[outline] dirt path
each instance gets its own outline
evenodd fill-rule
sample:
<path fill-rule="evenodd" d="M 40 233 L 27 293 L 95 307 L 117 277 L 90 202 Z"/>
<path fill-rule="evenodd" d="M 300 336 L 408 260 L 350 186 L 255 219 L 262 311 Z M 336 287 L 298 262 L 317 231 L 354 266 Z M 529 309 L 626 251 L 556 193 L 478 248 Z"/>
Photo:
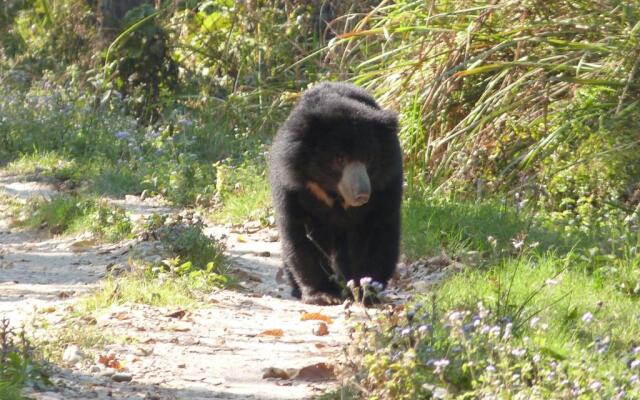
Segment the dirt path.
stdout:
<path fill-rule="evenodd" d="M 68 349 L 66 368 L 58 369 L 54 377 L 57 386 L 49 392 L 31 392 L 30 396 L 38 400 L 79 399 L 296 399 L 312 398 L 336 384 L 335 380 L 325 380 L 328 368 L 305 368 L 321 363 L 332 364 L 346 342 L 348 321 L 342 306 L 322 307 L 305 305 L 288 297 L 287 285 L 275 279 L 279 268 L 279 245 L 274 239 L 275 231 L 263 230 L 252 233 L 230 233 L 223 227 L 210 227 L 209 234 L 226 235 L 228 251 L 236 275 L 245 290 L 221 290 L 211 294 L 208 304 L 191 312 L 140 305 L 113 306 L 94 321 L 86 322 L 101 331 L 114 333 L 127 344 L 110 345 L 101 349 Z M 0 205 L 0 316 L 8 316 L 14 325 L 36 318 L 43 318 L 54 324 L 65 319 L 67 306 L 99 284 L 109 269 L 126 263 L 130 241 L 115 245 L 87 244 L 87 238 L 47 238 L 32 232 L 22 232 L 10 227 L 6 208 Z M 22 182 L 12 177 L 2 177 L 0 181 L 0 192 L 20 200 L 56 194 L 54 188 L 44 183 Z M 145 203 L 133 196 L 119 203 L 132 213 L 134 219 L 144 214 L 167 211 L 166 207 Z M 312 332 L 318 321 L 301 321 L 302 312 L 318 312 L 333 319 L 327 336 L 316 336 Z M 126 367 L 121 374 L 97 365 L 95 355 L 109 353 Z M 299 374 L 295 379 L 262 378 L 266 371 L 277 376 L 287 370 L 290 375 Z M 282 330 L 282 336 L 264 335 L 268 330 Z M 90 327 L 77 326 L 81 330 Z"/>

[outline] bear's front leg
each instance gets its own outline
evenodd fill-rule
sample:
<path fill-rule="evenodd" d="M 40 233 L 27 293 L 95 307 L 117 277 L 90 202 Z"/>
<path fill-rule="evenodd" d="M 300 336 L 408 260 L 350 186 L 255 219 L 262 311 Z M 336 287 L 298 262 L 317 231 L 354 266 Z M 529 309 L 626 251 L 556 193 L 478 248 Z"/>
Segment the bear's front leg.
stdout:
<path fill-rule="evenodd" d="M 341 290 L 336 281 L 327 250 L 322 251 L 318 248 L 320 244 L 307 237 L 307 232 L 304 224 L 290 221 L 280 226 L 284 265 L 293 280 L 293 294 L 300 296 L 303 302 L 310 304 L 326 305 L 333 304 L 338 304 L 342 303 Z"/>

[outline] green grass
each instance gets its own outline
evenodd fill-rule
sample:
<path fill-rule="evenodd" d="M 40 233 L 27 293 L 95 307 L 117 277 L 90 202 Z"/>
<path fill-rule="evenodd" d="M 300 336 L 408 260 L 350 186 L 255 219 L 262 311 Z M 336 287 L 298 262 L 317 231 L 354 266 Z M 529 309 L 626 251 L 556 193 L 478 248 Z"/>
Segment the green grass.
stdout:
<path fill-rule="evenodd" d="M 427 398 L 445 393 L 448 398 L 474 398 L 486 396 L 541 398 L 615 398 L 635 398 L 640 396 L 640 384 L 634 383 L 640 373 L 640 347 L 637 339 L 640 334 L 640 257 L 638 253 L 640 238 L 636 230 L 623 227 L 591 232 L 589 236 L 563 234 L 548 230 L 548 219 L 544 215 L 522 218 L 515 211 L 492 202 L 470 203 L 431 198 L 421 199 L 416 196 L 404 205 L 404 248 L 412 258 L 445 252 L 466 262 L 463 256 L 468 251 L 481 251 L 482 260 L 468 263 L 464 270 L 444 280 L 433 292 L 419 293 L 405 306 L 383 314 L 361 333 L 354 347 L 362 349 L 359 398 L 384 399 Z"/>
<path fill-rule="evenodd" d="M 78 164 L 73 160 L 69 159 L 54 151 L 50 151 L 40 152 L 36 152 L 23 155 L 19 158 L 8 163 L 4 169 L 5 173 L 16 175 L 36 175 L 65 180 L 69 179 L 78 173 Z"/>
<path fill-rule="evenodd" d="M 239 166 L 234 166 L 223 164 L 218 165 L 216 190 L 220 203 L 211 216 L 214 221 L 220 223 L 242 223 L 248 221 L 258 221 L 266 225 L 270 224 L 272 215 L 271 202 L 271 197 L 266 175 L 266 167 L 263 162 L 252 164 L 247 161 Z"/>
<path fill-rule="evenodd" d="M 209 279 L 203 276 L 197 278 L 188 276 L 173 276 L 159 277 L 146 274 L 132 274 L 121 278 L 113 278 L 103 281 L 99 289 L 92 295 L 82 300 L 81 307 L 85 312 L 95 312 L 115 305 L 130 304 L 144 304 L 161 307 L 166 306 L 178 306 L 186 308 L 193 308 L 203 304 L 207 294 L 224 284 L 225 280 L 219 275 L 216 280 L 212 274 Z"/>
<path fill-rule="evenodd" d="M 106 201 L 93 198 L 73 195 L 59 195 L 47 200 L 33 200 L 27 204 L 20 214 L 24 217 L 20 224 L 35 229 L 46 229 L 53 234 L 61 234 L 70 235 L 89 232 L 98 238 L 111 242 L 116 242 L 132 236 L 132 223 L 123 209 L 109 205 Z"/>
<path fill-rule="evenodd" d="M 512 247 L 512 240 L 519 236 L 528 238 L 530 242 L 537 242 L 546 248 L 562 245 L 561 237 L 557 233 L 546 231 L 535 225 L 531 212 L 519 212 L 496 201 L 474 202 L 456 202 L 433 196 L 412 195 L 402 206 L 402 252 L 411 261 L 426 255 L 438 255 L 443 251 L 452 256 L 461 256 L 469 252 L 478 252 L 486 255 L 507 250 Z"/>
<path fill-rule="evenodd" d="M 603 337 L 609 334 L 615 339 L 615 349 L 609 356 L 611 361 L 616 360 L 620 352 L 628 351 L 636 341 L 640 330 L 637 311 L 640 306 L 640 297 L 619 291 L 620 281 L 598 279 L 586 271 L 588 266 L 569 255 L 561 256 L 550 253 L 541 255 L 527 255 L 505 261 L 486 271 L 466 271 L 445 282 L 438 291 L 439 305 L 444 309 L 471 309 L 480 301 L 493 311 L 498 318 L 506 318 L 514 322 L 514 326 L 523 328 L 523 333 L 529 333 L 526 326 L 534 314 L 549 326 L 545 334 L 547 343 L 562 353 L 568 355 L 577 353 L 588 348 L 598 336 Z M 593 314 L 593 322 L 587 326 L 580 322 L 580 317 L 588 312 Z"/>
<path fill-rule="evenodd" d="M 87 189 L 90 193 L 97 195 L 105 195 L 119 197 L 123 197 L 127 194 L 136 195 L 141 193 L 146 187 L 144 184 L 144 177 L 138 172 L 133 171 L 129 168 L 125 166 L 111 166 L 105 165 L 91 177 L 89 185 Z"/>
<path fill-rule="evenodd" d="M 231 277 L 227 274 L 228 265 L 224 256 L 224 244 L 204 234 L 202 221 L 195 217 L 186 217 L 175 215 L 170 217 L 154 215 L 142 227 L 145 236 L 156 238 L 163 246 L 162 261 L 147 261 L 137 249 L 133 249 L 129 262 L 133 267 L 132 271 L 116 278 L 111 277 L 103 281 L 99 289 L 82 302 L 85 313 L 109 307 L 114 304 L 139 303 L 157 306 L 175 305 L 185 307 L 193 307 L 200 303 L 215 289 L 233 284 Z"/>
<path fill-rule="evenodd" d="M 233 280 L 226 274 L 226 266 L 216 261 L 210 262 L 204 269 L 195 267 L 190 261 L 180 262 L 178 257 L 160 264 L 149 264 L 142 261 L 137 262 L 138 266 L 134 271 L 115 278 L 111 277 L 102 281 L 99 289 L 81 301 L 79 308 L 83 314 L 90 313 L 116 305 L 127 304 L 146 304 L 154 306 L 178 306 L 186 308 L 193 308 L 203 304 L 207 297 L 212 291 L 232 284 Z"/>
<path fill-rule="evenodd" d="M 4 400 L 23 400 L 24 398 L 20 393 L 20 391 L 15 385 L 10 382 L 5 381 L 0 378 L 0 398 Z"/>

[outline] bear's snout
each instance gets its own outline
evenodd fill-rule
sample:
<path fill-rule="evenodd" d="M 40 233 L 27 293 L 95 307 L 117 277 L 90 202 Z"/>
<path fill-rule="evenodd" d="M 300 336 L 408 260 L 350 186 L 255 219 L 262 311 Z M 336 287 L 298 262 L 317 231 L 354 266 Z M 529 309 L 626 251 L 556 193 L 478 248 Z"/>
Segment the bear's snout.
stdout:
<path fill-rule="evenodd" d="M 369 201 L 371 189 L 370 180 L 364 163 L 357 161 L 352 161 L 345 165 L 340 182 L 338 184 L 338 190 L 345 201 L 345 207 L 356 207 L 364 205 Z"/>

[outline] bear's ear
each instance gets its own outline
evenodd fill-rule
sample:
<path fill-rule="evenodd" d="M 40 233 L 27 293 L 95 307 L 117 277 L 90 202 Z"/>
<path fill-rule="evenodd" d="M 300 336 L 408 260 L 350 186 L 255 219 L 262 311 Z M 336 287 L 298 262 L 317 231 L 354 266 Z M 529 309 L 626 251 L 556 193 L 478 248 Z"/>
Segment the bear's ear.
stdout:
<path fill-rule="evenodd" d="M 392 110 L 387 109 L 383 109 L 378 112 L 377 119 L 383 130 L 390 133 L 397 134 L 399 128 L 398 117 L 396 112 Z"/>

